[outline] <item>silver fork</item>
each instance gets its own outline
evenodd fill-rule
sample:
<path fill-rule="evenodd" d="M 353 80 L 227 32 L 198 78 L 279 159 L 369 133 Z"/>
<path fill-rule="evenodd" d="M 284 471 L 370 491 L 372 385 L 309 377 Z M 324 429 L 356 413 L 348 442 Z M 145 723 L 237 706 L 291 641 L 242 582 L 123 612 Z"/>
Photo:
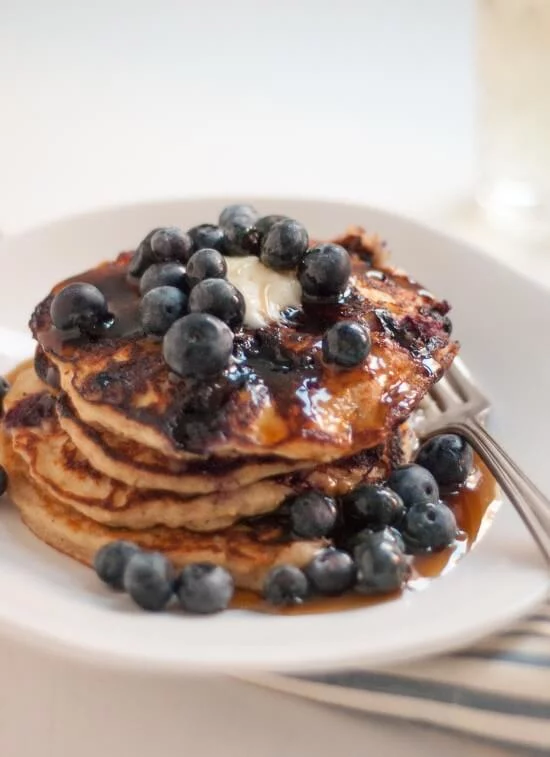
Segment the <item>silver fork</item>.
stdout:
<path fill-rule="evenodd" d="M 523 520 L 548 562 L 550 562 L 550 502 L 519 468 L 482 424 L 490 408 L 490 402 L 477 386 L 461 358 L 456 358 L 444 377 L 435 385 L 421 405 L 424 415 L 416 427 L 420 437 L 425 438 L 444 431 L 457 433 L 464 437 L 479 454 L 493 474 L 496 480 Z"/>

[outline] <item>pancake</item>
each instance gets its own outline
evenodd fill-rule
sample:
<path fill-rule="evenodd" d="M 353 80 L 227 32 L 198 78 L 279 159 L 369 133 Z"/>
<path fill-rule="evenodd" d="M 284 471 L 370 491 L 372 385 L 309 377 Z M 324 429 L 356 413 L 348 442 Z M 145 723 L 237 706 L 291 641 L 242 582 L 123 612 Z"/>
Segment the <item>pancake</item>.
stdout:
<path fill-rule="evenodd" d="M 66 395 L 61 392 L 55 405 L 60 424 L 75 446 L 95 470 L 132 487 L 163 490 L 186 496 L 239 489 L 261 480 L 313 467 L 314 463 L 306 461 L 291 461 L 276 457 L 264 458 L 256 457 L 246 461 L 238 458 L 224 459 L 206 459 L 187 461 L 170 458 L 157 451 L 148 449 L 144 445 L 121 438 L 114 434 L 88 426 L 78 418 Z M 24 396 L 33 393 L 51 392 L 36 375 L 32 363 L 27 363 L 13 380 L 5 410 L 10 410 Z"/>
<path fill-rule="evenodd" d="M 57 403 L 58 418 L 61 426 L 75 446 L 94 468 L 104 474 L 137 488 L 158 489 L 189 496 L 199 494 L 224 491 L 232 491 L 266 479 L 313 467 L 315 463 L 307 461 L 293 461 L 275 457 L 252 457 L 245 460 L 238 458 L 211 458 L 196 460 L 177 460 L 129 439 L 121 438 L 110 432 L 87 425 L 78 418 L 67 397 L 63 395 Z"/>
<path fill-rule="evenodd" d="M 16 379 L 10 392 L 4 426 L 14 451 L 25 463 L 28 476 L 44 492 L 98 522 L 114 527 L 145 529 L 161 524 L 172 528 L 183 527 L 197 531 L 211 531 L 227 527 L 241 519 L 268 513 L 274 510 L 290 496 L 312 486 L 331 495 L 343 494 L 361 481 L 377 481 L 387 476 L 390 465 L 405 461 L 410 456 L 406 448 L 408 437 L 406 429 L 401 430 L 387 447 L 363 453 L 352 458 L 321 466 L 314 470 L 260 481 L 237 490 L 213 492 L 202 496 L 187 498 L 165 491 L 135 488 L 98 472 L 74 445 L 59 423 L 55 408 L 56 402 L 37 380 L 34 387 L 42 391 L 28 392 L 33 386 L 28 377 L 29 367 L 22 371 Z"/>
<path fill-rule="evenodd" d="M 280 525 L 267 521 L 250 526 L 239 525 L 211 534 L 201 534 L 184 529 L 171 529 L 160 526 L 145 531 L 111 528 L 100 524 L 75 511 L 39 489 L 16 465 L 11 464 L 10 473 L 9 495 L 20 511 L 23 522 L 43 542 L 74 559 L 91 566 L 96 552 L 105 544 L 121 539 L 133 541 L 144 549 L 163 552 L 178 569 L 190 563 L 206 561 L 223 566 L 231 572 L 236 586 L 260 592 L 269 569 L 280 564 L 291 564 L 303 568 L 323 545 L 323 541 L 292 540 Z"/>
<path fill-rule="evenodd" d="M 361 233 L 356 230 L 340 241 L 349 249 L 353 266 L 349 294 L 340 304 L 309 305 L 286 314 L 282 321 L 255 331 L 245 329 L 235 337 L 235 362 L 225 374 L 209 382 L 174 377 L 161 358 L 160 342 L 141 333 L 138 316 L 139 294 L 127 276 L 131 252 L 62 283 L 36 309 L 30 322 L 33 333 L 54 367 L 77 417 L 85 424 L 104 430 L 176 459 L 191 460 L 213 455 L 224 458 L 277 456 L 292 460 L 327 462 L 379 445 L 409 416 L 435 381 L 442 375 L 458 349 L 449 336 L 448 305 L 435 299 L 403 273 L 383 264 L 382 270 L 372 270 L 380 256 Z M 115 323 L 100 339 L 83 339 L 74 334 L 62 335 L 52 325 L 49 311 L 53 295 L 68 282 L 90 281 L 105 293 Z M 321 338 L 327 327 L 346 318 L 368 325 L 373 347 L 364 365 L 341 372 L 321 361 Z"/>

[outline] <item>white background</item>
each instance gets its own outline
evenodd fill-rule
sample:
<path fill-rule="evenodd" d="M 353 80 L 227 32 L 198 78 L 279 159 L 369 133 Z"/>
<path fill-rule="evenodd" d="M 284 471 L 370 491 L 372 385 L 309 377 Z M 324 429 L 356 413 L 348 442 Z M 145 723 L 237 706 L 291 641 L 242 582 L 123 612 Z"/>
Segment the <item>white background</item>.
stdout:
<path fill-rule="evenodd" d="M 472 173 L 473 95 L 473 3 L 469 0 L 158 0 L 97 0 L 93 3 L 76 0 L 0 0 L 0 226 L 6 233 L 48 219 L 100 205 L 143 199 L 226 192 L 307 195 L 360 199 L 413 212 L 424 212 L 466 189 Z"/>

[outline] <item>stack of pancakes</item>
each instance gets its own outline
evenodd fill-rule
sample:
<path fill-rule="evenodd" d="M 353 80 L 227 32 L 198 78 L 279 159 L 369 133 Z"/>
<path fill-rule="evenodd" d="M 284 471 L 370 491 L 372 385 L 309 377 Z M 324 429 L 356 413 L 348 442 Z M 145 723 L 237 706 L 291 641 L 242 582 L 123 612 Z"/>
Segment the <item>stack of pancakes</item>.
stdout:
<path fill-rule="evenodd" d="M 458 346 L 449 338 L 448 308 L 402 273 L 386 265 L 379 242 L 355 229 L 337 241 L 349 250 L 352 260 L 351 292 L 340 304 L 307 307 L 283 313 L 279 321 L 261 329 L 244 329 L 235 336 L 234 365 L 222 376 L 207 382 L 173 375 L 162 359 L 160 342 L 143 334 L 138 323 L 139 293 L 127 275 L 131 252 L 61 284 L 36 307 L 30 325 L 38 345 L 36 359 L 14 370 L 4 408 L 0 457 L 8 471 L 10 493 L 29 528 L 42 540 L 88 565 L 101 545 L 122 538 L 165 553 L 178 566 L 205 560 L 228 567 L 239 587 L 260 589 L 267 572 L 277 563 L 304 566 L 327 541 L 295 538 L 290 530 L 285 503 L 296 494 L 314 488 L 338 499 L 362 482 L 386 480 L 392 467 L 410 458 L 414 438 L 406 422 L 427 391 L 450 363 Z M 103 290 L 115 319 L 107 333 L 95 338 L 57 332 L 50 319 L 52 296 L 70 281 L 86 281 Z M 328 325 L 349 318 L 369 326 L 373 348 L 364 366 L 341 371 L 320 360 L 321 338 Z"/>

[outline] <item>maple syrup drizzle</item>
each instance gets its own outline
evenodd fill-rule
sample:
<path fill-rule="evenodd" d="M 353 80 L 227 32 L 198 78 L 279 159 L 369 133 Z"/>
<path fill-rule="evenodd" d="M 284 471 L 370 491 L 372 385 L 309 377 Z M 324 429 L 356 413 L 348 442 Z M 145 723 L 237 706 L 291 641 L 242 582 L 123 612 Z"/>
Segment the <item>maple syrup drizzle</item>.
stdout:
<path fill-rule="evenodd" d="M 444 501 L 454 512 L 459 529 L 459 534 L 454 544 L 442 551 L 431 554 L 415 556 L 412 565 L 413 569 L 412 576 L 404 590 L 424 590 L 436 579 L 455 567 L 458 563 L 476 543 L 485 528 L 490 522 L 500 504 L 498 488 L 494 478 L 480 458 L 475 454 L 473 470 L 465 484 L 459 491 L 443 496 Z M 273 614 L 294 615 L 328 613 L 358 609 L 391 601 L 399 597 L 401 592 L 381 595 L 367 596 L 351 592 L 341 596 L 326 598 L 315 598 L 300 605 L 281 608 L 266 603 L 257 593 L 238 589 L 230 606 L 235 609 L 241 609 Z"/>

